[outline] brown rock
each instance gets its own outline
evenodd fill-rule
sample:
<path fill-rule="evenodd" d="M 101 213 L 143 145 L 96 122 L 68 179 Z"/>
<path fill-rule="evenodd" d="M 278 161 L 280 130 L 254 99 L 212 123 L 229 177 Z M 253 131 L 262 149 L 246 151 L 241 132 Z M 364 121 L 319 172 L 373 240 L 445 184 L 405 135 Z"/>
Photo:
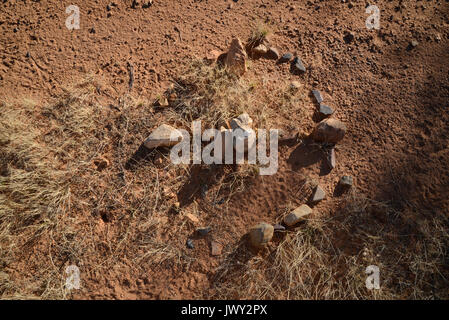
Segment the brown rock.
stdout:
<path fill-rule="evenodd" d="M 274 227 L 272 225 L 265 223 L 259 223 L 251 228 L 249 235 L 250 244 L 254 247 L 256 248 L 260 248 L 267 244 L 272 238 L 273 236 L 274 231 Z"/>
<path fill-rule="evenodd" d="M 308 215 L 312 212 L 312 210 L 308 205 L 304 204 L 297 208 L 284 218 L 284 224 L 288 226 L 292 226 L 301 221 Z"/>
<path fill-rule="evenodd" d="M 321 121 L 315 129 L 313 133 L 313 139 L 316 141 L 321 142 L 336 143 L 342 140 L 346 132 L 346 125 L 342 121 L 332 118 Z"/>
<path fill-rule="evenodd" d="M 247 70 L 246 62 L 247 56 L 245 49 L 241 42 L 239 38 L 234 38 L 231 43 L 231 45 L 229 50 L 224 61 L 225 66 L 229 68 L 229 70 L 239 76 L 243 75 Z"/>

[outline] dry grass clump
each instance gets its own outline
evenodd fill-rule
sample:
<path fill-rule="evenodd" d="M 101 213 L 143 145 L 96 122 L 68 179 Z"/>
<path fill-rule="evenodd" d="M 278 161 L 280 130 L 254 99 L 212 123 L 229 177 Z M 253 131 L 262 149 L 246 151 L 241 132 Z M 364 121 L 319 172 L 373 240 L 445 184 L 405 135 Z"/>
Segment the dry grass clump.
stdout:
<path fill-rule="evenodd" d="M 388 205 L 370 200 L 354 192 L 347 196 L 343 205 L 331 218 L 324 220 L 309 220 L 297 230 L 275 239 L 276 245 L 263 255 L 252 256 L 243 245 L 229 255 L 216 274 L 215 283 L 217 290 L 217 298 L 233 299 L 449 299 L 447 288 L 449 271 L 447 265 L 447 247 L 449 243 L 449 236 L 447 230 L 447 221 L 437 217 L 420 226 L 404 220 Z M 365 284 L 366 278 L 365 269 L 371 265 L 377 265 L 380 270 L 380 290 L 368 290 Z"/>

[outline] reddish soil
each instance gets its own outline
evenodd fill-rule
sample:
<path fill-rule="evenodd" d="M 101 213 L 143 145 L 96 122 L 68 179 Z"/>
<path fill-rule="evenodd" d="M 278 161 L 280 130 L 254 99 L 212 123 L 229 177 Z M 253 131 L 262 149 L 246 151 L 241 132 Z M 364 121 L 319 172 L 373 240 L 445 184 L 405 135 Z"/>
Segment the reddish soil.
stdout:
<path fill-rule="evenodd" d="M 308 199 L 297 194 L 303 176 L 314 178 L 325 190 L 329 198 L 315 207 L 315 218 L 332 215 L 340 200 L 332 194 L 341 175 L 353 175 L 358 190 L 373 199 L 387 202 L 400 211 L 405 202 L 411 204 L 424 217 L 449 214 L 449 17 L 449 3 L 445 1 L 376 1 L 381 11 L 380 30 L 367 30 L 366 25 L 365 1 L 258 1 L 252 0 L 156 1 L 148 8 L 131 8 L 132 1 L 119 1 L 107 11 L 108 0 L 88 1 L 20 1 L 6 0 L 0 6 L 0 93 L 3 98 L 31 97 L 42 103 L 62 92 L 62 87 L 90 73 L 102 76 L 108 84 L 100 88 L 99 99 L 104 104 L 113 103 L 128 90 L 128 63 L 133 64 L 135 80 L 131 94 L 148 98 L 155 98 L 179 72 L 181 66 L 192 57 L 204 57 L 211 50 L 225 51 L 235 35 L 246 41 L 258 21 L 271 23 L 273 31 L 271 41 L 281 53 L 290 52 L 301 57 L 307 69 L 303 76 L 291 75 L 287 65 L 276 65 L 273 61 L 262 59 L 254 61 L 251 72 L 274 82 L 283 79 L 300 81 L 308 93 L 313 88 L 319 88 L 337 110 L 333 116 L 345 122 L 348 128 L 346 136 L 336 149 L 337 167 L 329 173 L 319 151 L 288 145 L 280 146 L 280 171 L 272 176 L 260 178 L 250 186 L 247 192 L 235 195 L 225 221 L 211 213 L 206 219 L 207 225 L 224 225 L 213 237 L 222 241 L 224 253 L 231 253 L 250 226 L 260 221 L 276 222 L 287 203 L 300 204 Z M 92 274 L 83 283 L 86 289 L 74 294 L 74 298 L 206 298 L 214 294 L 212 279 L 224 256 L 212 257 L 208 241 L 197 241 L 195 250 L 187 252 L 195 260 L 188 271 L 162 265 L 158 268 L 139 271 L 127 267 L 126 257 L 108 277 Z M 194 199 L 209 211 L 219 210 L 198 195 L 197 186 L 209 181 L 211 175 L 198 169 L 191 183 L 180 190 L 178 196 L 181 206 L 186 206 Z M 65 7 L 77 3 L 81 12 L 81 29 L 69 31 L 65 26 Z M 166 239 L 184 248 L 187 234 L 175 239 Z M 344 37 L 349 31 L 355 36 L 352 42 L 346 44 Z M 311 95 L 307 111 L 311 114 L 314 107 Z M 409 46 L 412 40 L 419 41 L 416 47 Z M 289 121 L 299 120 L 292 113 Z M 85 268 L 96 261 L 85 261 Z"/>

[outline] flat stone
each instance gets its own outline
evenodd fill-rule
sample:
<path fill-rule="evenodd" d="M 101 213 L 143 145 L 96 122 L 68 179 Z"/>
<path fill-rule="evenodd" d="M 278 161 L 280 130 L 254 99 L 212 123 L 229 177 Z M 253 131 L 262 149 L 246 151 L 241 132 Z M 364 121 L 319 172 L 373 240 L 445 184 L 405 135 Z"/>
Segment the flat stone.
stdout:
<path fill-rule="evenodd" d="M 333 118 L 329 118 L 322 121 L 318 124 L 313 133 L 313 140 L 320 142 L 337 143 L 343 139 L 346 132 L 346 128 L 345 124 L 341 121 Z"/>
<path fill-rule="evenodd" d="M 324 199 L 326 195 L 324 190 L 319 186 L 318 185 L 315 189 L 315 190 L 312 197 L 312 202 L 316 204 Z"/>
<path fill-rule="evenodd" d="M 279 63 L 286 63 L 290 61 L 293 57 L 294 56 L 290 53 L 286 53 L 279 59 Z"/>
<path fill-rule="evenodd" d="M 222 252 L 223 246 L 219 243 L 215 241 L 212 241 L 211 244 L 211 252 L 212 256 L 218 256 L 222 254 Z"/>
<path fill-rule="evenodd" d="M 306 69 L 303 63 L 299 57 L 295 57 L 293 61 L 292 60 L 291 68 L 291 72 L 294 73 L 302 73 L 306 72 Z"/>
<path fill-rule="evenodd" d="M 252 126 L 253 122 L 252 118 L 246 113 L 243 113 L 236 118 L 232 119 L 230 123 L 231 129 L 235 129 L 247 126 Z"/>
<path fill-rule="evenodd" d="M 247 70 L 246 62 L 247 58 L 246 52 L 242 43 L 239 38 L 234 38 L 232 41 L 229 49 L 224 60 L 224 64 L 230 69 L 230 71 L 239 76 L 243 75 Z"/>
<path fill-rule="evenodd" d="M 151 149 L 159 147 L 169 147 L 174 145 L 181 141 L 183 137 L 180 131 L 168 125 L 164 124 L 153 131 L 145 141 L 144 143 L 145 147 Z"/>
<path fill-rule="evenodd" d="M 320 91 L 316 90 L 312 90 L 312 94 L 313 94 L 315 99 L 318 104 L 321 104 L 323 101 L 322 95 L 321 95 Z"/>
<path fill-rule="evenodd" d="M 277 49 L 273 47 L 270 47 L 268 50 L 267 55 L 266 55 L 268 59 L 272 59 L 275 60 L 279 59 L 279 53 Z"/>
<path fill-rule="evenodd" d="M 328 117 L 332 115 L 334 111 L 331 107 L 322 103 L 321 103 L 319 107 L 319 114 L 323 117 Z"/>
<path fill-rule="evenodd" d="M 272 238 L 273 236 L 274 231 L 274 227 L 272 225 L 265 223 L 262 222 L 252 227 L 249 233 L 249 240 L 251 245 L 256 248 L 260 248 L 267 244 Z"/>
<path fill-rule="evenodd" d="M 305 219 L 305 217 L 312 213 L 312 210 L 308 205 L 304 204 L 297 208 L 285 217 L 284 220 L 285 225 L 290 226 L 292 226 L 301 221 Z"/>

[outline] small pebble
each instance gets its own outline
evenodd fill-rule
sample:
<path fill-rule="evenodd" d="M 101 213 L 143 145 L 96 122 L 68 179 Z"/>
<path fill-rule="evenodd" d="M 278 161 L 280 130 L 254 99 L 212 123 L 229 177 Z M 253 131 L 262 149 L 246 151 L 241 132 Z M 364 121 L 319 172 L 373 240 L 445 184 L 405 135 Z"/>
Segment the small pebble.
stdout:
<path fill-rule="evenodd" d="M 186 243 L 187 247 L 190 249 L 194 249 L 195 247 L 193 241 L 190 239 L 188 239 Z"/>

